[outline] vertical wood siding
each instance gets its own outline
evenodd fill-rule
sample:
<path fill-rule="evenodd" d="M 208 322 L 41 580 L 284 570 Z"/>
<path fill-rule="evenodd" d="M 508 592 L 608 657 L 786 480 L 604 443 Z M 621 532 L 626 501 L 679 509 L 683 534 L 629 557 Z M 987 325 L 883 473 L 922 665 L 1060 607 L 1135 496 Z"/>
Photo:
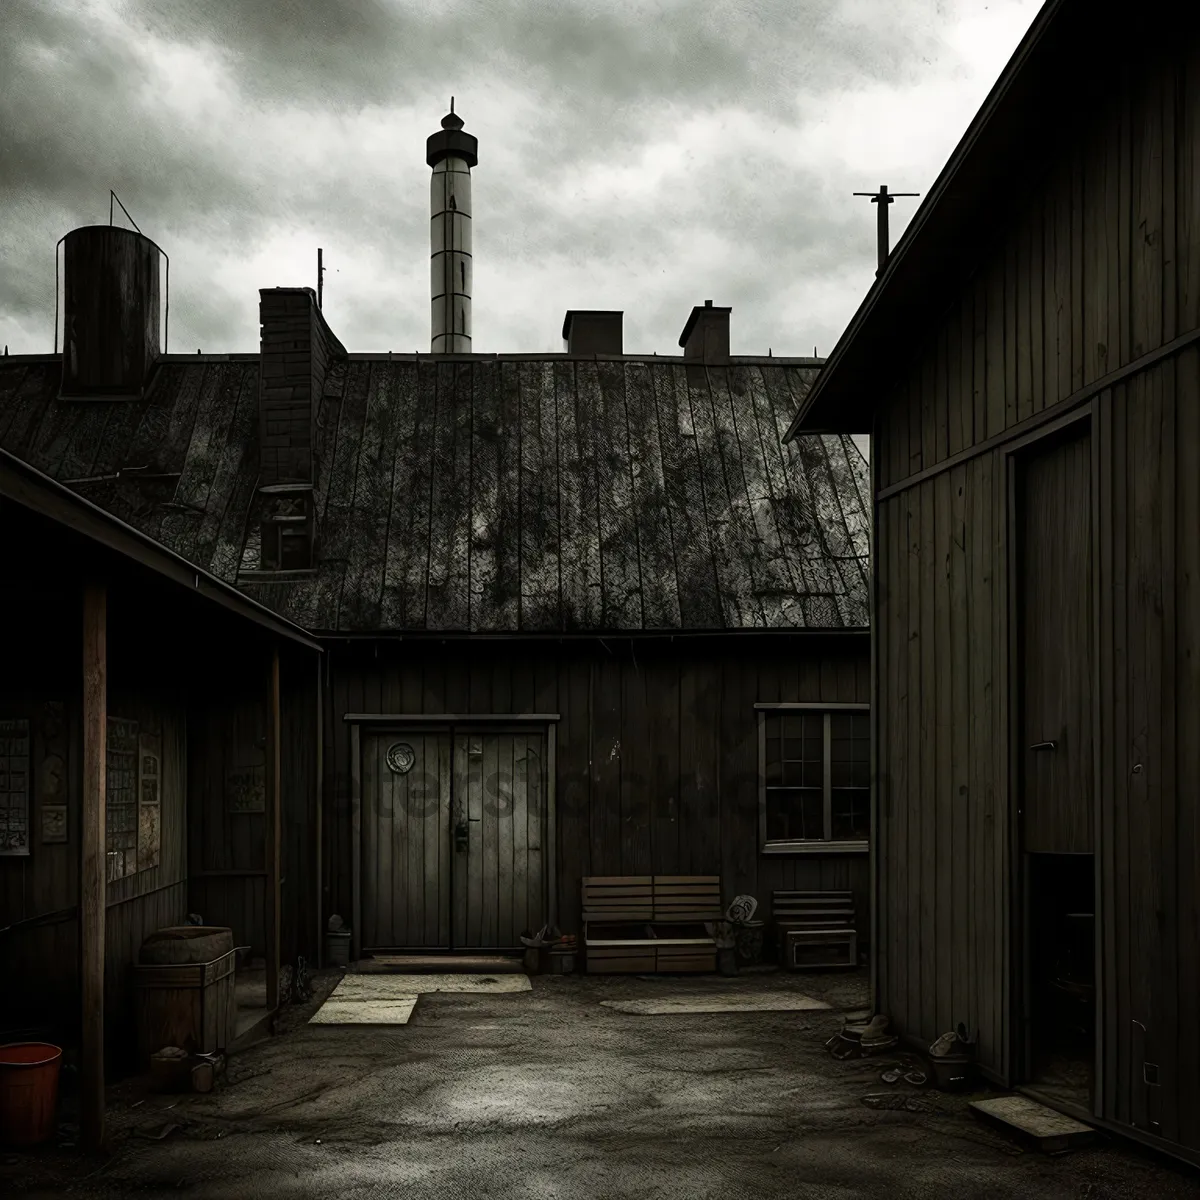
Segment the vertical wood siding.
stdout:
<path fill-rule="evenodd" d="M 1200 596 L 1200 348 L 1192 346 L 1097 394 L 1091 406 L 1097 662 L 1094 730 L 1096 768 L 1101 1074 L 1098 1115 L 1200 1151 L 1200 1031 L 1191 1015 L 1200 978 L 1200 847 L 1195 780 L 1200 776 Z M 879 968 L 880 1002 L 906 1032 L 928 1040 L 962 1020 L 978 1030 L 981 1062 L 1002 1076 L 1014 1065 L 1010 921 L 1010 720 L 1007 448 L 1003 443 L 893 491 L 876 504 Z M 936 328 L 878 416 L 876 452 L 882 490 L 1013 427 L 1114 370 L 1200 325 L 1200 47 L 1194 42 L 1124 71 L 1090 124 L 1065 127 L 1058 164 Z M 1157 1065 L 1159 1084 L 1145 1083 L 1146 1063 Z"/>
<path fill-rule="evenodd" d="M 1196 237 L 1200 197 L 1196 152 L 1200 56 L 1193 45 L 1168 48 L 1153 62 L 1127 64 L 1102 101 L 1061 122 L 1059 147 L 1041 187 L 1003 229 L 980 268 L 949 305 L 901 375 L 902 382 L 881 413 L 879 486 L 884 489 L 1036 416 L 1065 397 L 1195 328 L 1200 255 Z"/>
<path fill-rule="evenodd" d="M 43 594 L 35 587 L 23 592 L 20 619 L 14 608 L 4 611 L 4 628 L 21 631 L 21 645 L 10 644 L 0 694 L 0 709 L 7 715 L 28 715 L 31 725 L 30 856 L 0 859 L 0 926 L 53 915 L 52 923 L 23 926 L 0 936 L 0 969 L 7 980 L 20 981 L 8 989 L 3 1012 L 4 1024 L 39 1026 L 74 1043 L 78 1033 L 79 989 L 77 902 L 82 755 L 81 738 L 78 594 L 65 583 L 52 594 Z M 117 1071 L 128 1065 L 127 1053 L 132 1044 L 130 971 L 145 936 L 156 928 L 181 921 L 186 913 L 186 862 L 185 706 L 179 692 L 162 673 L 148 670 L 141 647 L 122 614 L 124 597 L 115 592 L 109 615 L 109 714 L 132 720 L 161 739 L 160 863 L 107 885 L 105 977 L 106 1037 L 110 1069 Z M 46 844 L 42 839 L 40 807 L 50 801 L 67 805 L 67 842 Z M 46 719 L 47 703 L 61 704 L 63 728 L 59 734 Z M 55 760 L 62 760 L 62 792 Z"/>
<path fill-rule="evenodd" d="M 588 874 L 719 873 L 727 901 L 740 891 L 755 894 L 766 917 L 772 889 L 848 889 L 854 891 L 861 938 L 869 940 L 868 860 L 866 854 L 762 856 L 758 850 L 757 701 L 869 702 L 869 649 L 866 635 L 785 635 L 759 639 L 590 639 L 539 642 L 476 641 L 331 648 L 329 685 L 325 688 L 325 838 L 328 896 L 325 912 L 350 916 L 351 905 L 349 729 L 343 719 L 346 712 L 475 713 L 557 712 L 557 863 L 559 924 L 577 931 L 581 880 Z"/>

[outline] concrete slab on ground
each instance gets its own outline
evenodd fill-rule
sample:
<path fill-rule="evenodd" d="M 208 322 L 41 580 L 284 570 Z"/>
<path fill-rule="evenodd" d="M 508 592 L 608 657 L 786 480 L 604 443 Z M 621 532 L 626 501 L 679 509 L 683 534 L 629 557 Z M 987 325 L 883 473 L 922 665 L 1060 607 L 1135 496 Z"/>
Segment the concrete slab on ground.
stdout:
<path fill-rule="evenodd" d="M 523 972 L 524 968 L 522 958 L 509 955 L 397 955 L 379 954 L 357 961 L 354 970 L 363 974 L 486 972 L 494 974 Z"/>
<path fill-rule="evenodd" d="M 407 1025 L 418 1000 L 416 995 L 395 996 L 389 999 L 343 998 L 335 995 L 328 999 L 310 1019 L 310 1024 L 321 1025 Z"/>
<path fill-rule="evenodd" d="M 415 995 L 439 992 L 504 994 L 531 991 L 532 987 L 529 976 L 522 974 L 501 974 L 441 974 L 387 975 L 345 975 L 335 992 L 343 998 L 362 995 L 382 998 L 392 995 L 410 994 Z"/>
<path fill-rule="evenodd" d="M 516 1002 L 511 994 L 439 992 L 422 996 L 406 1026 L 341 1026 L 308 1021 L 342 976 L 318 971 L 314 1001 L 281 1009 L 275 1036 L 230 1058 L 226 1081 L 209 1095 L 166 1096 L 113 1089 L 109 1113 L 115 1154 L 103 1161 L 52 1148 L 0 1157 L 0 1195 L 115 1200 L 186 1195 L 191 1200 L 268 1196 L 275 1200 L 353 1200 L 402 1194 L 428 1200 L 624 1199 L 885 1200 L 987 1200 L 1013 1196 L 1028 1200 L 1196 1200 L 1195 1175 L 1108 1140 L 1056 1158 L 1025 1152 L 1010 1137 L 973 1118 L 967 1097 L 879 1082 L 888 1060 L 835 1061 L 822 1048 L 848 1013 L 867 1004 L 867 973 L 820 977 L 768 976 L 640 981 L 631 977 L 537 976 Z M 725 1012 L 664 1014 L 640 1021 L 600 1001 L 760 994 L 805 995 L 828 1004 L 828 1010 L 760 1011 L 750 1020 Z M 863 1102 L 886 1087 L 905 1107 L 885 1110 Z M 160 1142 L 135 1134 L 134 1129 L 180 1125 Z"/>

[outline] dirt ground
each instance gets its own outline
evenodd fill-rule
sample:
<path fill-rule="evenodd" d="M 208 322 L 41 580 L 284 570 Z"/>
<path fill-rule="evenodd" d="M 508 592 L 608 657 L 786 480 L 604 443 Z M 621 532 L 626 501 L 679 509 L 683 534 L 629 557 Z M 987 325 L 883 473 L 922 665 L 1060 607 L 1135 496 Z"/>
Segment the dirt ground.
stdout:
<path fill-rule="evenodd" d="M 760 1198 L 926 1197 L 1106 1200 L 1127 1197 L 1196 1197 L 1197 1176 L 1117 1141 L 1055 1157 L 1023 1149 L 971 1117 L 964 1098 L 879 1080 L 888 1058 L 837 1063 L 822 1050 L 842 1015 L 866 1002 L 862 976 L 743 975 L 736 978 L 535 977 L 532 994 L 423 995 L 408 1026 L 380 1029 L 305 1025 L 336 977 L 324 974 L 313 1002 L 285 1012 L 277 1035 L 230 1058 L 225 1084 L 207 1096 L 148 1095 L 136 1081 L 112 1089 L 110 1122 L 113 1153 L 94 1160 L 62 1148 L 0 1157 L 0 1194 L 24 1196 L 254 1198 L 486 1197 L 597 1200 L 614 1197 L 756 1200 Z M 801 991 L 832 1004 L 832 1011 L 651 1016 L 626 1014 L 600 1006 L 601 999 L 776 989 Z M 895 1107 L 870 1107 L 863 1098 L 882 1092 Z"/>

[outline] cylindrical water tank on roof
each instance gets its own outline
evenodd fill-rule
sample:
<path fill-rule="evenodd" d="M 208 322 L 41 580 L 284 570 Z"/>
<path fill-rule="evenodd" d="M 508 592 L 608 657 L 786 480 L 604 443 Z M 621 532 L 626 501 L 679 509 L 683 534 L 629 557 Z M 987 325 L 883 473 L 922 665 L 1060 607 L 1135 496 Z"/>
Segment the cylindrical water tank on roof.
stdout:
<path fill-rule="evenodd" d="M 110 225 L 78 227 L 64 238 L 64 327 L 62 392 L 66 395 L 139 395 L 159 352 L 160 292 L 160 250 L 154 242 L 138 232 Z"/>

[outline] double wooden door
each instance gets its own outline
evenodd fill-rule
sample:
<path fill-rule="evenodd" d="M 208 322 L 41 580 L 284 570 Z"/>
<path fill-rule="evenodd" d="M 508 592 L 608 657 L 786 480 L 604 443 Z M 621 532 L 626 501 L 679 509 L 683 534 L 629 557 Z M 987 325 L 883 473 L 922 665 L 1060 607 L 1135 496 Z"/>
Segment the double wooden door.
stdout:
<path fill-rule="evenodd" d="M 545 850 L 546 802 L 546 735 L 543 731 L 453 729 L 373 731 L 362 739 L 362 947 L 366 949 L 517 949 L 522 931 L 541 927 L 547 915 Z"/>

